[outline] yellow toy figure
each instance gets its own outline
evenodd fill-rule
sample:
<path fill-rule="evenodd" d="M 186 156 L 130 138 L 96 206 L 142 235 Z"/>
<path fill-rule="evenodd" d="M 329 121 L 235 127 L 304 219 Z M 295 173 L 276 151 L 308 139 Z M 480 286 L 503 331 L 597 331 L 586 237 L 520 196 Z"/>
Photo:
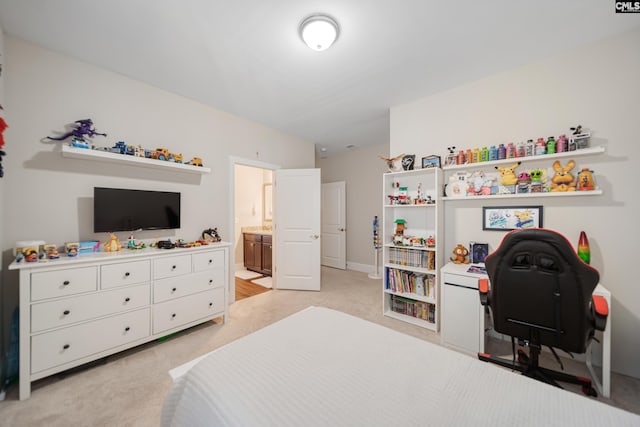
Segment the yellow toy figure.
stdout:
<path fill-rule="evenodd" d="M 554 162 L 553 166 L 555 173 L 551 180 L 552 181 L 551 188 L 550 192 L 562 192 L 575 191 L 576 187 L 576 183 L 573 176 L 570 172 L 573 167 L 575 166 L 575 162 L 572 160 L 567 163 L 563 168 L 558 160 Z"/>
<path fill-rule="evenodd" d="M 463 245 L 459 244 L 454 248 L 453 252 L 454 256 L 449 259 L 454 262 L 456 264 L 468 264 L 469 260 L 465 257 L 467 257 L 469 253 L 467 249 Z"/>
<path fill-rule="evenodd" d="M 515 174 L 515 170 L 522 162 L 517 162 L 510 167 L 506 167 L 504 168 L 496 166 L 495 168 L 500 172 L 501 178 L 501 183 L 503 186 L 516 185 L 518 180 Z"/>
<path fill-rule="evenodd" d="M 592 172 L 587 168 L 583 168 L 577 176 L 577 191 L 590 191 L 595 190 L 595 184 L 593 178 Z"/>
<path fill-rule="evenodd" d="M 116 234 L 110 234 L 110 239 L 106 243 L 105 241 L 103 245 L 106 252 L 116 252 L 121 251 L 121 244 L 115 235 Z"/>

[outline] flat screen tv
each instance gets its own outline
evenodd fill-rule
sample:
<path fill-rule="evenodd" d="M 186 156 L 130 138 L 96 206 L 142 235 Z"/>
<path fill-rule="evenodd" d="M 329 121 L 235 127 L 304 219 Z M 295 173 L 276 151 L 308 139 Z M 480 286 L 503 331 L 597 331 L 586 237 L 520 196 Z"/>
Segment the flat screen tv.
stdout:
<path fill-rule="evenodd" d="M 94 187 L 94 232 L 107 232 L 164 229 L 175 229 L 180 228 L 180 193 L 174 192 L 153 191 Z"/>

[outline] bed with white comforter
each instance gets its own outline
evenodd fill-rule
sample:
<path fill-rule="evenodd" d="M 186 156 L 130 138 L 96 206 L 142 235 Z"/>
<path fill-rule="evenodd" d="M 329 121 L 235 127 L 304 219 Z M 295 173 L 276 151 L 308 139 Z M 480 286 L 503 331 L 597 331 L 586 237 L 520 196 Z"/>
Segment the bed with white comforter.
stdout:
<path fill-rule="evenodd" d="M 174 384 L 165 401 L 162 414 L 163 426 L 437 426 L 640 426 L 640 417 L 586 397 L 550 386 L 476 359 L 358 318 L 326 308 L 310 307 L 304 310 L 220 348 L 207 355 L 173 370 Z"/>

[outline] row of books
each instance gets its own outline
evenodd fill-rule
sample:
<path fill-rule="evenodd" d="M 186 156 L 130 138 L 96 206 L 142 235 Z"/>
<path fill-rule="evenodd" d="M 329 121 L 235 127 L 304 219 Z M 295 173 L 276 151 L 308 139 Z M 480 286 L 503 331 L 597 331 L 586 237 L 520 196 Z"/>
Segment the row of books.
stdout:
<path fill-rule="evenodd" d="M 425 268 L 432 270 L 435 270 L 435 252 L 431 251 L 418 250 L 414 250 L 406 248 L 388 248 L 388 262 L 391 263 L 406 266 Z"/>
<path fill-rule="evenodd" d="M 393 295 L 392 294 L 390 302 L 390 309 L 395 312 L 424 320 L 435 324 L 435 305 L 423 302 L 408 299 Z"/>
<path fill-rule="evenodd" d="M 387 268 L 386 289 L 394 292 L 411 293 L 428 297 L 435 296 L 435 276 L 430 274 L 415 273 L 409 271 L 391 268 Z"/>

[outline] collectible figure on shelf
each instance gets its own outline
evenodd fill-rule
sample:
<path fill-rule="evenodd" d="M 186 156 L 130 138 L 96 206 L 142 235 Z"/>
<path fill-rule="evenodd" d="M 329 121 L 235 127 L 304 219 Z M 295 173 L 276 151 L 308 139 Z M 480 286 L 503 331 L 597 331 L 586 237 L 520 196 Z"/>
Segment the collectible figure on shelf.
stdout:
<path fill-rule="evenodd" d="M 593 178 L 593 172 L 587 168 L 583 168 L 577 176 L 577 190 L 582 191 L 590 191 L 595 190 L 595 184 Z"/>
<path fill-rule="evenodd" d="M 482 187 L 485 181 L 485 174 L 482 170 L 477 170 L 472 173 L 471 177 L 467 180 L 468 184 L 467 193 L 469 195 L 477 195 L 481 194 Z"/>
<path fill-rule="evenodd" d="M 210 228 L 203 231 L 201 236 L 203 241 L 208 242 L 206 243 L 215 242 L 220 242 L 221 238 L 218 233 L 217 228 Z"/>
<path fill-rule="evenodd" d="M 126 152 L 126 143 L 123 141 L 118 141 L 111 149 L 112 152 L 121 154 L 125 154 Z"/>
<path fill-rule="evenodd" d="M 469 256 L 469 251 L 463 245 L 459 244 L 453 250 L 454 257 L 450 257 L 450 260 L 454 262 L 456 264 L 467 264 L 470 262 L 467 258 L 468 254 Z"/>
<path fill-rule="evenodd" d="M 399 170 L 398 166 L 396 164 L 397 161 L 401 159 L 406 155 L 404 153 L 397 156 L 388 158 L 383 156 L 379 156 L 379 158 L 385 161 L 388 169 L 388 172 L 394 172 Z"/>
<path fill-rule="evenodd" d="M 467 195 L 468 185 L 468 179 L 470 178 L 471 174 L 467 172 L 456 172 L 449 177 L 449 183 L 445 187 L 445 195 L 448 197 L 462 197 Z"/>
<path fill-rule="evenodd" d="M 495 168 L 500 172 L 501 178 L 501 184 L 504 186 L 516 185 L 518 181 L 515 174 L 515 170 L 522 162 L 515 162 L 512 166 L 508 167 L 502 167 L 496 166 Z"/>
<path fill-rule="evenodd" d="M 562 192 L 575 191 L 576 187 L 576 183 L 573 176 L 570 172 L 575 165 L 575 161 L 570 160 L 565 167 L 561 166 L 560 161 L 554 161 L 553 166 L 555 173 L 551 180 L 552 181 L 551 188 L 551 192 Z"/>
<path fill-rule="evenodd" d="M 55 244 L 46 244 L 48 245 L 44 245 L 44 249 L 46 258 L 50 260 L 59 259 L 60 255 Z"/>
<path fill-rule="evenodd" d="M 46 138 L 57 141 L 62 141 L 70 137 L 73 137 L 78 140 L 85 141 L 85 137 L 92 137 L 96 135 L 107 136 L 107 133 L 98 133 L 93 127 L 93 123 L 91 119 L 85 119 L 81 120 L 77 120 L 74 122 L 76 125 L 75 129 L 59 137 L 51 137 L 49 136 Z"/>
<path fill-rule="evenodd" d="M 446 156 L 445 157 L 445 166 L 454 165 L 456 165 L 457 161 L 457 156 L 455 152 L 455 146 L 450 146 L 452 147 L 447 147 L 448 152 Z"/>
<path fill-rule="evenodd" d="M 116 252 L 121 251 L 122 247 L 120 242 L 116 236 L 115 234 L 110 234 L 110 239 L 103 244 L 104 248 L 106 252 Z"/>
<path fill-rule="evenodd" d="M 393 243 L 397 245 L 401 245 L 403 244 L 404 236 L 404 232 L 406 221 L 403 219 L 396 219 L 395 221 L 396 227 L 395 232 L 393 238 Z"/>
<path fill-rule="evenodd" d="M 530 191 L 531 177 L 529 173 L 525 171 L 526 172 L 521 172 L 517 177 L 517 187 L 516 193 L 520 194 L 525 193 L 529 193 Z"/>
<path fill-rule="evenodd" d="M 546 169 L 535 169 L 530 172 L 530 176 L 531 180 L 530 187 L 530 193 L 536 193 L 543 192 L 544 188 L 544 183 L 546 180 Z"/>
<path fill-rule="evenodd" d="M 78 255 L 79 243 L 75 242 L 73 243 L 66 243 L 65 246 L 66 252 L 68 257 L 74 257 Z"/>
<path fill-rule="evenodd" d="M 191 161 L 187 163 L 193 166 L 197 166 L 202 167 L 203 165 L 201 158 L 197 157 L 193 157 Z"/>

